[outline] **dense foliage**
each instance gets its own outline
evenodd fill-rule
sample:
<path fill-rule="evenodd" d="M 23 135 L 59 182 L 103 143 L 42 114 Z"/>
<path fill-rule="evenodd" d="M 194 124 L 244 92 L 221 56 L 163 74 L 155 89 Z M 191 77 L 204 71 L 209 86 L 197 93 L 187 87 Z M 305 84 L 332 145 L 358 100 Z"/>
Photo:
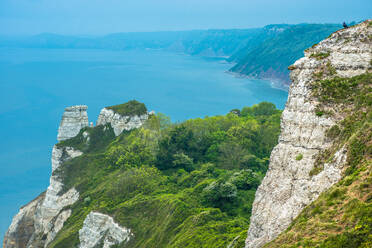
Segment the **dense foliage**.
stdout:
<path fill-rule="evenodd" d="M 271 103 L 263 103 L 250 107 L 244 107 L 238 114 L 230 113 L 224 116 L 219 116 L 194 119 L 172 125 L 164 115 L 153 115 L 142 128 L 123 133 L 116 138 L 106 139 L 96 145 L 90 144 L 93 140 L 85 138 L 86 133 L 93 134 L 97 132 L 108 132 L 107 138 L 112 135 L 112 128 L 102 127 L 87 128 L 76 137 L 59 145 L 70 145 L 85 149 L 85 154 L 67 162 L 57 172 L 63 179 L 66 189 L 74 186 L 80 193 L 80 200 L 73 205 L 72 215 L 68 220 L 50 247 L 75 247 L 78 242 L 78 231 L 82 226 L 84 219 L 89 212 L 93 210 L 112 215 L 117 222 L 133 231 L 135 237 L 124 247 L 225 247 L 230 244 L 234 247 L 242 247 L 248 227 L 252 204 L 256 189 L 267 169 L 270 152 L 277 142 L 280 129 L 279 125 L 281 112 Z"/>
<path fill-rule="evenodd" d="M 132 100 L 126 103 L 112 106 L 107 107 L 105 108 L 110 109 L 117 113 L 118 113 L 123 116 L 132 116 L 137 115 L 139 116 L 147 113 L 147 109 L 145 105 L 145 104 L 139 102 L 135 100 Z"/>

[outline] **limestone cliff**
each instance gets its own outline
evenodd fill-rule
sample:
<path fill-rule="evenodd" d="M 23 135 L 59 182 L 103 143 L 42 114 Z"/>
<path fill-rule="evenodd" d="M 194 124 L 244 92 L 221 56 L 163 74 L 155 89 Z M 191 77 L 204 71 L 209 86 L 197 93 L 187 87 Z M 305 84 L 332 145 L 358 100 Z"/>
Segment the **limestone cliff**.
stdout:
<path fill-rule="evenodd" d="M 290 88 L 288 100 L 281 121 L 281 134 L 279 138 L 279 143 L 273 150 L 271 155 L 269 169 L 256 193 L 246 245 L 247 248 L 254 248 L 262 246 L 276 237 L 291 224 L 294 219 L 306 206 L 312 202 L 324 191 L 341 179 L 343 167 L 347 158 L 347 147 L 341 147 L 336 151 L 332 160 L 323 164 L 323 170 L 316 174 L 312 174 L 318 154 L 333 145 L 333 140 L 328 138 L 325 132 L 345 117 L 344 113 L 334 105 L 329 104 L 322 110 L 317 109 L 320 104 L 318 98 L 314 96 L 313 83 L 317 80 L 338 77 L 347 78 L 365 73 L 370 69 L 372 57 L 371 53 L 372 47 L 370 38 L 372 34 L 372 28 L 368 21 L 361 24 L 335 32 L 330 37 L 309 49 L 305 51 L 305 56 L 297 61 L 290 67 L 292 84 Z M 332 115 L 322 114 L 328 111 L 334 111 Z"/>
<path fill-rule="evenodd" d="M 114 111 L 114 110 L 106 108 L 103 108 L 101 111 L 97 121 L 97 125 L 104 125 L 108 123 L 110 123 L 113 129 L 116 136 L 120 135 L 124 130 L 129 131 L 135 128 L 137 128 L 141 126 L 148 118 L 148 114 L 147 113 L 140 115 L 123 115 Z"/>
<path fill-rule="evenodd" d="M 61 174 L 62 168 L 66 162 L 80 156 L 84 153 L 74 147 L 69 146 L 69 143 L 63 143 L 75 137 L 79 134 L 81 129 L 88 127 L 88 123 L 87 106 L 83 105 L 66 107 L 58 131 L 58 139 L 59 143 L 53 146 L 51 161 L 52 167 L 52 174 L 50 178 L 50 184 L 46 191 L 29 203 L 20 209 L 19 213 L 14 217 L 10 226 L 4 238 L 3 248 L 36 248 L 47 247 L 51 243 L 63 226 L 65 222 L 72 214 L 71 205 L 78 201 L 80 196 L 78 191 L 74 187 L 66 188 Z M 103 246 L 108 248 L 112 245 L 127 241 L 133 236 L 129 229 L 123 228 L 116 224 L 110 216 L 94 212 L 91 212 L 87 217 L 83 227 L 80 231 L 81 248 L 86 248 L 95 247 L 102 242 Z M 135 115 L 123 116 L 115 113 L 111 110 L 104 109 L 101 114 L 97 123 L 100 125 L 111 124 L 117 136 L 124 130 L 129 130 L 140 127 L 148 117 L 147 113 L 139 116 Z M 89 143 L 89 132 L 85 131 L 82 135 L 87 143 Z"/>
<path fill-rule="evenodd" d="M 120 135 L 124 130 L 129 131 L 133 129 L 138 128 L 143 125 L 143 123 L 150 117 L 148 116 L 154 113 L 152 110 L 149 114 L 145 105 L 145 104 L 139 102 L 135 100 L 131 100 L 131 101 L 121 104 L 113 106 L 103 108 L 101 111 L 97 121 L 97 126 L 101 125 L 110 124 L 113 129 L 116 136 Z"/>
<path fill-rule="evenodd" d="M 82 128 L 88 126 L 87 106 L 83 105 L 78 105 L 80 106 L 76 106 L 68 107 L 66 108 L 61 121 L 58 132 L 57 140 L 60 141 L 66 140 L 76 136 Z"/>
<path fill-rule="evenodd" d="M 80 248 L 92 248 L 97 247 L 101 243 L 103 248 L 108 248 L 113 245 L 129 241 L 132 236 L 131 230 L 120 226 L 114 222 L 113 218 L 107 215 L 91 211 L 93 212 L 89 213 L 84 222 L 83 228 L 79 230 Z"/>
<path fill-rule="evenodd" d="M 17 247 L 23 247 L 27 248 L 38 247 L 46 247 L 62 227 L 64 223 L 71 214 L 71 209 L 64 209 L 71 205 L 79 199 L 79 193 L 73 188 L 64 191 L 64 185 L 60 177 L 56 171 L 65 162 L 82 154 L 82 152 L 70 147 L 59 147 L 55 145 L 52 151 L 52 175 L 50 179 L 50 184 L 45 193 L 41 195 L 22 208 L 18 214 L 14 217 L 11 225 L 4 238 L 4 248 Z M 61 141 L 75 136 L 79 133 L 80 129 L 88 125 L 88 117 L 86 112 L 87 106 L 73 106 L 65 109 L 59 129 L 58 134 L 58 140 Z"/>

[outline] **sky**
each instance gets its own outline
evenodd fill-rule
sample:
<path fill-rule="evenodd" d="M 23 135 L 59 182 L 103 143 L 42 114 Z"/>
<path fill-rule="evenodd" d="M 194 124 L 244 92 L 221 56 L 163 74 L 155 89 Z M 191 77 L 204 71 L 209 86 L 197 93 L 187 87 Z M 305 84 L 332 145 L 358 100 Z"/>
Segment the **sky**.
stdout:
<path fill-rule="evenodd" d="M 237 0 L 0 0 L 0 35 L 26 35 L 48 32 L 62 34 L 77 34 L 96 35 L 119 32 L 179 30 L 225 28 L 240 28 L 261 27 L 268 24 L 287 23 L 291 24 L 307 22 L 316 23 L 339 23 L 345 21 L 358 21 L 372 17 L 372 0 Z"/>

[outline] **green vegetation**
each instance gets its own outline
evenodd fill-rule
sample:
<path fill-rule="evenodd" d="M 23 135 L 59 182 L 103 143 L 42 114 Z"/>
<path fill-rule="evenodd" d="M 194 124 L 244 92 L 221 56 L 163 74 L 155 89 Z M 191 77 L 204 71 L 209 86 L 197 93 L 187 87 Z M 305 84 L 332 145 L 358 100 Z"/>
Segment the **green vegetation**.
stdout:
<path fill-rule="evenodd" d="M 132 116 L 137 115 L 139 116 L 147 113 L 147 109 L 145 105 L 145 104 L 139 102 L 135 100 L 132 100 L 128 102 L 123 104 L 106 107 L 108 109 L 110 109 L 117 113 L 118 113 L 123 116 Z"/>
<path fill-rule="evenodd" d="M 317 43 L 325 38 L 335 31 L 341 28 L 341 25 L 325 24 L 301 24 L 297 25 L 270 25 L 265 28 L 267 33 L 261 35 L 259 41 L 253 44 L 248 43 L 246 47 L 238 51 L 238 52 L 229 59 L 238 63 L 230 71 L 253 76 L 251 77 L 266 78 L 271 77 L 283 80 L 289 83 L 289 75 L 288 66 L 292 65 L 297 60 L 303 56 L 303 51 L 315 43 Z M 326 58 L 327 54 L 312 55 L 319 59 Z M 295 68 L 289 67 L 290 70 Z"/>
<path fill-rule="evenodd" d="M 194 119 L 177 124 L 170 124 L 169 119 L 162 115 L 152 115 L 142 128 L 123 133 L 115 138 L 112 129 L 106 126 L 83 129 L 76 138 L 61 142 L 57 146 L 71 146 L 86 151 L 83 155 L 67 162 L 56 171 L 63 179 L 66 189 L 74 187 L 80 192 L 80 199 L 72 207 L 72 215 L 68 220 L 50 247 L 75 247 L 78 243 L 78 231 L 82 226 L 86 215 L 93 210 L 111 215 L 121 225 L 131 229 L 135 237 L 124 247 L 226 247 L 230 244 L 234 247 L 243 247 L 255 192 L 267 169 L 269 157 L 272 149 L 276 144 L 280 130 L 280 112 L 272 103 L 261 103 L 226 115 Z M 95 135 L 107 137 L 104 142 L 94 139 Z"/>
<path fill-rule="evenodd" d="M 338 248 L 354 247 L 367 248 L 372 244 L 372 161 L 372 111 L 371 72 L 350 78 L 335 78 L 314 82 L 314 96 L 320 100 L 322 107 L 327 107 L 331 103 L 336 113 L 343 114 L 344 120 L 331 127 L 326 134 L 327 138 L 334 141 L 333 146 L 319 153 L 310 176 L 314 176 L 323 170 L 324 163 L 333 162 L 335 153 L 343 147 L 347 147 L 347 158 L 344 173 L 341 180 L 327 191 L 322 193 L 319 198 L 303 210 L 301 214 L 294 220 L 290 227 L 277 238 L 264 247 L 301 247 Z"/>
<path fill-rule="evenodd" d="M 106 124 L 108 125 L 101 125 L 94 128 L 90 127 L 86 127 L 80 130 L 78 135 L 70 139 L 62 141 L 57 144 L 57 147 L 72 147 L 83 152 L 91 152 L 98 151 L 104 148 L 107 144 L 111 142 L 115 135 L 111 126 L 112 125 Z"/>
<path fill-rule="evenodd" d="M 303 154 L 298 154 L 295 159 L 298 161 L 302 160 L 303 158 Z"/>
<path fill-rule="evenodd" d="M 326 104 L 330 103 L 334 103 L 353 104 L 357 107 L 361 105 L 367 104 L 371 104 L 371 96 L 372 92 L 369 86 L 372 84 L 372 73 L 368 73 L 350 78 L 342 78 L 338 77 L 330 79 L 320 80 L 316 81 L 313 85 L 313 91 L 314 95 L 322 102 Z"/>
<path fill-rule="evenodd" d="M 328 53 L 319 53 L 311 54 L 310 57 L 311 59 L 312 57 L 318 60 L 321 60 L 326 58 L 330 56 L 330 52 L 326 52 Z"/>

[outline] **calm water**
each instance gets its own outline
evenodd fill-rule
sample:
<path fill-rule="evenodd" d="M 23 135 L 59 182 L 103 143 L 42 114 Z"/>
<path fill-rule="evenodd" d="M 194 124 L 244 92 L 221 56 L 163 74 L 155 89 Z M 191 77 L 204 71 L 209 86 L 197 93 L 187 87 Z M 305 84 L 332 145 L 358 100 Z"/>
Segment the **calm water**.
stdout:
<path fill-rule="evenodd" d="M 101 108 L 135 99 L 144 102 L 150 110 L 167 114 L 175 121 L 179 121 L 191 118 L 223 114 L 234 108 L 239 108 L 265 101 L 270 101 L 283 109 L 287 96 L 287 92 L 272 88 L 269 82 L 236 78 L 224 73 L 231 65 L 220 61 L 158 51 L 119 51 L 48 49 L 0 49 L 0 224 L 0 243 L 13 215 L 18 212 L 18 208 L 32 199 L 47 188 L 49 181 L 51 148 L 56 141 L 57 129 L 65 106 L 80 104 L 87 104 L 89 120 L 95 122 Z"/>

